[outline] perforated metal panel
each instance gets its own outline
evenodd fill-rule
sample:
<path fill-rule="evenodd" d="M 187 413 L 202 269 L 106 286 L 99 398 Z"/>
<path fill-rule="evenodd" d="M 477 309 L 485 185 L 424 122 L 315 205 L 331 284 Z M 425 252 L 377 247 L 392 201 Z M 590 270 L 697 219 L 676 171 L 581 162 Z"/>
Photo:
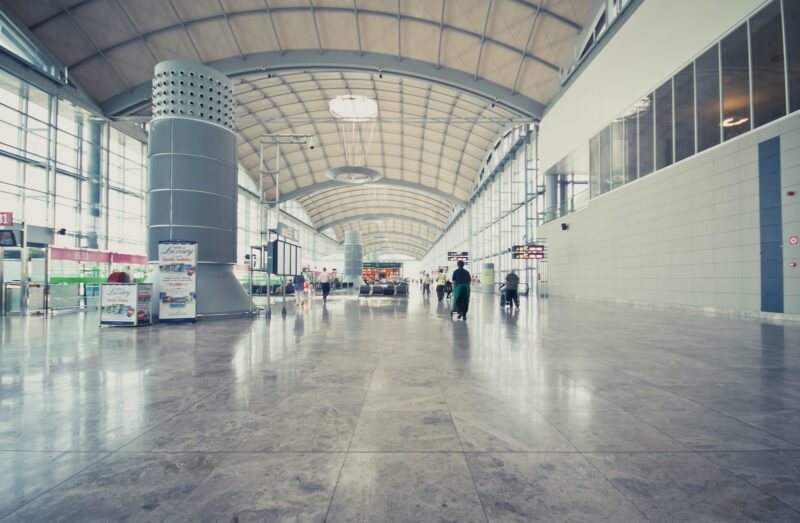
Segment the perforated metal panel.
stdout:
<path fill-rule="evenodd" d="M 168 60 L 155 65 L 155 76 L 153 80 L 153 119 L 161 117 L 174 117 L 189 118 L 214 123 L 235 131 L 235 107 L 232 83 L 225 75 L 202 65 L 180 60 Z"/>

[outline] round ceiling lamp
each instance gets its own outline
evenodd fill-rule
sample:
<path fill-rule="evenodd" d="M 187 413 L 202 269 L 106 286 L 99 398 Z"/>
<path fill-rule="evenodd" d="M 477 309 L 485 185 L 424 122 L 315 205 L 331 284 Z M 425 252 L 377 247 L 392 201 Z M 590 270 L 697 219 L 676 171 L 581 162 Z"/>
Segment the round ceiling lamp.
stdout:
<path fill-rule="evenodd" d="M 344 150 L 345 159 L 348 166 L 357 166 L 362 167 L 366 166 L 368 151 L 368 146 L 371 142 L 378 115 L 378 106 L 375 100 L 360 95 L 341 95 L 329 101 L 329 112 L 335 117 L 340 142 Z"/>
<path fill-rule="evenodd" d="M 363 96 L 355 95 L 340 95 L 329 101 L 329 109 L 331 114 L 338 119 L 353 122 L 375 120 L 378 115 L 378 106 L 375 100 Z"/>
<path fill-rule="evenodd" d="M 361 185 L 379 180 L 383 176 L 378 171 L 366 167 L 358 166 L 343 166 L 326 170 L 326 176 L 331 179 L 339 182 L 356 185 Z"/>

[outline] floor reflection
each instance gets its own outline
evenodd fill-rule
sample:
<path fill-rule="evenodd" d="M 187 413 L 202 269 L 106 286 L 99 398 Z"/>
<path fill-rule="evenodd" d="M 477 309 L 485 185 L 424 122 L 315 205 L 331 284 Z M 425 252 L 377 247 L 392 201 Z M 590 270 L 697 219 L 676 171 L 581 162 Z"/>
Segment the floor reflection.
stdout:
<path fill-rule="evenodd" d="M 521 309 L 501 309 L 496 295 L 473 294 L 468 321 L 453 319 L 450 302 L 421 297 L 413 291 L 410 297 L 332 296 L 326 305 L 320 298 L 280 316 L 280 301 L 274 301 L 272 319 L 202 321 L 194 325 L 163 325 L 136 329 L 98 328 L 96 313 L 37 318 L 4 318 L 0 324 L 0 513 L 18 521 L 150 519 L 197 520 L 351 520 L 356 519 L 420 521 L 447 518 L 458 520 L 637 520 L 645 510 L 679 520 L 797 519 L 800 496 L 800 356 L 800 327 L 565 300 L 521 300 Z"/>

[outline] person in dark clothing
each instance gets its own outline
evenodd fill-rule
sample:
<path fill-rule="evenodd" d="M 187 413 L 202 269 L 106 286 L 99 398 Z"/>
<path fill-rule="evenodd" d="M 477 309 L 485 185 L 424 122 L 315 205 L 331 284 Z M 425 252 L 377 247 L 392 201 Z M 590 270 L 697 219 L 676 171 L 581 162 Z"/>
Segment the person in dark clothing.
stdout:
<path fill-rule="evenodd" d="M 293 285 L 296 302 L 298 306 L 302 304 L 305 300 L 305 294 L 304 289 L 305 279 L 301 272 L 300 274 L 295 275 L 293 279 Z"/>
<path fill-rule="evenodd" d="M 511 307 L 515 305 L 519 309 L 519 303 L 518 288 L 520 279 L 518 275 L 512 271 L 506 275 L 503 292 L 505 293 L 505 304 Z"/>
<path fill-rule="evenodd" d="M 445 294 L 447 300 L 450 300 L 452 296 L 453 288 L 452 282 L 448 279 L 445 284 L 444 290 Z"/>
<path fill-rule="evenodd" d="M 464 261 L 457 261 L 458 268 L 453 273 L 452 280 L 454 284 L 454 307 L 455 311 L 458 315 L 458 319 L 466 319 L 469 306 L 470 292 L 471 275 L 464 267 Z"/>

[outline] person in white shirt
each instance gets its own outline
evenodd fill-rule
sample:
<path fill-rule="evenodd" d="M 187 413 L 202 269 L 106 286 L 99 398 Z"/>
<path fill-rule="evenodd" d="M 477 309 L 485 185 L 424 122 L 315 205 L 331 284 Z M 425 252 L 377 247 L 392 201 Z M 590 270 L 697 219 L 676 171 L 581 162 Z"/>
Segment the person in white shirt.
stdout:
<path fill-rule="evenodd" d="M 327 298 L 330 292 L 330 275 L 327 271 L 326 267 L 323 267 L 322 271 L 319 275 L 319 280 L 321 284 L 323 296 L 323 303 L 327 303 Z"/>

